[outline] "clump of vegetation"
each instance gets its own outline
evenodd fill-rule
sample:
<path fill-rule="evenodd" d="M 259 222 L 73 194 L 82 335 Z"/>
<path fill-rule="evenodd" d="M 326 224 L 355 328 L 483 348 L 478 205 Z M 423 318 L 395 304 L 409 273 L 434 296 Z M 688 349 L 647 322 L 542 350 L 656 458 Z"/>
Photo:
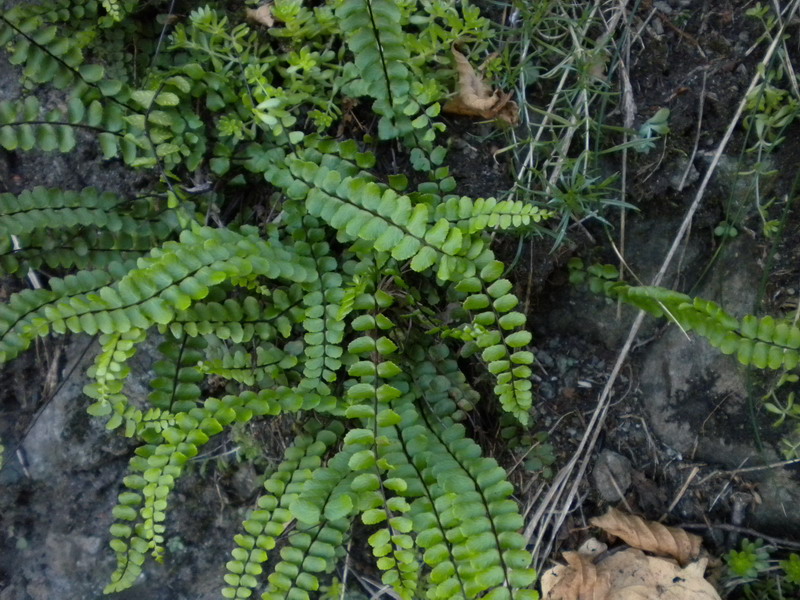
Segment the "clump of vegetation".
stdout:
<path fill-rule="evenodd" d="M 217 1 L 174 15 L 167 2 L 52 0 L 18 5 L 0 16 L 0 45 L 23 74 L 21 96 L 0 103 L 0 146 L 9 151 L 72 152 L 82 137 L 91 137 L 104 158 L 150 175 L 150 189 L 134 197 L 103 190 L 33 189 L 0 196 L 0 271 L 21 278 L 45 269 L 44 286 L 18 292 L 0 307 L 0 362 L 13 360 L 41 336 L 70 333 L 97 336 L 100 349 L 89 372 L 88 411 L 109 428 L 138 442 L 110 527 L 117 564 L 106 593 L 134 586 L 147 557 L 164 560 L 171 492 L 202 447 L 227 431 L 236 438 L 255 420 L 292 414 L 299 432 L 278 465 L 263 474 L 263 490 L 236 536 L 221 593 L 227 598 L 339 597 L 345 589 L 332 575 L 354 523 L 369 530 L 367 543 L 384 582 L 401 598 L 535 598 L 532 558 L 507 473 L 472 440 L 464 419 L 481 400 L 464 367 L 482 369 L 501 414 L 501 436 L 529 469 L 550 477 L 556 456 L 544 433 L 526 432 L 533 410 L 531 337 L 516 289 L 490 246 L 496 232 L 565 238 L 571 225 L 629 205 L 618 194 L 617 179 L 599 166 L 610 152 L 650 152 L 669 131 L 669 110 L 660 108 L 638 128 L 609 126 L 599 115 L 608 100 L 608 34 L 595 32 L 596 8 L 571 7 L 562 15 L 545 3 L 518 6 L 522 25 L 513 50 L 491 46 L 497 30 L 473 5 L 442 0 L 331 0 L 314 4 L 285 0 L 236 11 Z M 800 329 L 791 319 L 733 317 L 716 304 L 663 288 L 628 285 L 614 267 L 575 262 L 571 262 L 573 282 L 668 319 L 750 366 L 791 372 L 800 362 Z M 502 199 L 462 197 L 450 171 L 441 113 L 458 82 L 462 113 L 522 121 L 500 153 L 514 151 L 515 189 Z M 782 87 L 788 70 L 774 68 L 747 100 L 758 211 L 764 235 L 775 236 L 780 226 L 758 190 L 768 176 L 767 159 L 796 115 L 798 105 Z M 130 358 L 154 335 L 161 341 L 147 400 L 127 397 Z M 538 79 L 553 96 L 546 110 L 513 103 L 505 85 L 487 83 L 500 69 L 524 89 Z M 771 567 L 764 548 L 751 544 L 727 557 L 732 573 L 752 580 Z M 796 555 L 783 562 L 779 594 L 798 584 Z M 775 394 L 766 408 L 783 418 L 796 416 L 791 393 L 783 406 Z M 261 465 L 259 449 L 243 438 L 241 458 Z M 732 213 L 716 232 L 730 239 L 739 222 Z M 759 5 L 750 12 L 771 30 L 768 12 Z M 571 54 L 549 39 L 578 40 Z M 60 101 L 45 100 L 47 87 L 59 90 Z M 485 71 L 471 68 L 490 55 Z"/>
<path fill-rule="evenodd" d="M 746 600 L 786 600 L 796 597 L 800 589 L 800 556 L 792 552 L 785 560 L 777 560 L 770 558 L 774 548 L 765 545 L 763 540 L 752 541 L 743 539 L 739 550 L 732 549 L 724 557 L 726 569 L 726 581 L 729 587 L 738 589 Z"/>
<path fill-rule="evenodd" d="M 437 1 L 337 0 L 311 8 L 296 0 L 279 0 L 246 16 L 209 3 L 184 16 L 161 14 L 158 28 L 137 12 L 154 10 L 148 3 L 57 1 L 20 5 L 0 16 L 0 42 L 24 74 L 23 96 L 0 104 L 0 143 L 5 149 L 70 152 L 82 130 L 96 137 L 104 157 L 153 174 L 153 188 L 134 198 L 97 190 L 36 189 L 0 196 L 3 273 L 22 277 L 43 266 L 59 271 L 44 287 L 15 293 L 0 311 L 0 360 L 11 360 L 45 334 L 81 333 L 98 336 L 100 349 L 89 372 L 90 413 L 139 443 L 110 526 L 117 567 L 105 592 L 122 591 L 135 583 L 147 556 L 164 559 L 170 494 L 192 458 L 216 435 L 254 419 L 296 413 L 301 428 L 236 537 L 222 595 L 241 599 L 264 587 L 263 598 L 310 598 L 343 553 L 345 536 L 355 520 L 370 528 L 368 541 L 384 580 L 401 598 L 534 598 L 532 561 L 519 532 L 523 523 L 504 470 L 470 439 L 461 421 L 478 400 L 456 359 L 469 357 L 489 371 L 500 407 L 522 424 L 529 423 L 532 399 L 530 336 L 510 282 L 488 244 L 492 231 L 530 229 L 552 213 L 532 203 L 458 197 L 440 140 L 440 103 L 454 84 L 449 55 L 455 41 L 476 54 L 484 53 L 493 29 L 474 7 Z M 131 358 L 154 331 L 164 337 L 145 404 L 127 397 L 125 384 Z M 404 153 L 417 174 L 379 171 L 373 150 L 391 145 Z M 36 96 L 42 84 L 64 91 L 64 105 L 49 107 Z M 245 191 L 261 188 L 272 194 L 264 205 L 248 201 Z M 443 322 L 438 307 L 459 303 L 458 320 Z M 224 394 L 207 395 L 205 382 L 210 377 L 224 381 Z M 150 51 L 146 67 L 129 47 Z M 359 119 L 377 120 L 359 135 Z"/>

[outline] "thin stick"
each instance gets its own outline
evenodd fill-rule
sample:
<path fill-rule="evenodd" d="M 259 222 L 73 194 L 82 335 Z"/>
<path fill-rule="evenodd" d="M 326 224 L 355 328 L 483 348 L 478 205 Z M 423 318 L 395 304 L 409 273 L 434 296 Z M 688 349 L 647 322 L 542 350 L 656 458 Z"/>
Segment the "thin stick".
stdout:
<path fill-rule="evenodd" d="M 680 500 L 685 494 L 691 482 L 701 470 L 696 465 L 692 470 L 684 483 L 665 512 L 659 517 L 659 522 L 663 522 L 672 511 Z"/>
<path fill-rule="evenodd" d="M 791 549 L 800 549 L 800 542 L 775 537 L 763 534 L 763 533 L 753 529 L 745 527 L 727 524 L 715 524 L 693 523 L 679 524 L 679 527 L 683 529 L 717 529 L 745 534 L 751 537 L 763 539 L 773 545 L 785 547 Z"/>
<path fill-rule="evenodd" d="M 684 187 L 687 178 L 693 166 L 693 164 L 698 148 L 701 134 L 704 111 L 704 103 L 708 70 L 703 68 L 703 77 L 699 100 L 698 113 L 698 120 L 692 152 L 688 161 L 684 172 L 678 186 L 678 191 L 682 191 Z"/>

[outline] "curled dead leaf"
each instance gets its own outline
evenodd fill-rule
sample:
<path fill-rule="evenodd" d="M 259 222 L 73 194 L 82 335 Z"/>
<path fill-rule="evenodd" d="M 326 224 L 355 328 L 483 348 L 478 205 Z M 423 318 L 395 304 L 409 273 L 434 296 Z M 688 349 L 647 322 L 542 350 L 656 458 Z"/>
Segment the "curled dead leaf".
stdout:
<path fill-rule="evenodd" d="M 275 19 L 272 13 L 272 3 L 259 5 L 259 7 L 255 9 L 246 8 L 246 18 L 252 22 L 269 27 L 273 27 L 275 24 Z"/>
<path fill-rule="evenodd" d="M 702 538 L 678 528 L 668 527 L 656 522 L 650 521 L 610 508 L 607 513 L 599 517 L 592 518 L 590 521 L 593 525 L 601 528 L 610 534 L 620 538 L 630 546 L 656 554 L 664 555 L 673 557 L 684 565 L 698 556 Z"/>
<path fill-rule="evenodd" d="M 519 110 L 517 104 L 511 100 L 512 94 L 493 90 L 485 83 L 480 73 L 476 72 L 465 56 L 453 46 L 452 51 L 458 76 L 457 91 L 456 95 L 443 106 L 443 111 L 452 114 L 488 119 L 497 119 L 512 125 L 517 123 Z"/>

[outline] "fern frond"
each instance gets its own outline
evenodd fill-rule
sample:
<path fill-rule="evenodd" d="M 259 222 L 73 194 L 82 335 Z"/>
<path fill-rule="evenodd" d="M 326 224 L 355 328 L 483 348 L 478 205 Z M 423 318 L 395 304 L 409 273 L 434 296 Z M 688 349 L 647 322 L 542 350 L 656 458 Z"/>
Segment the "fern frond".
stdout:
<path fill-rule="evenodd" d="M 424 204 L 412 205 L 408 196 L 403 196 L 384 186 L 350 177 L 342 178 L 338 172 L 309 161 L 302 161 L 289 155 L 286 160 L 290 172 L 274 169 L 266 175 L 272 183 L 284 188 L 291 198 L 305 200 L 308 212 L 320 218 L 351 240 L 360 239 L 369 242 L 374 249 L 380 252 L 389 252 L 395 260 L 411 260 L 410 266 L 414 271 L 422 272 L 435 265 L 439 279 L 454 281 L 474 275 L 476 267 L 484 265 L 489 252 L 482 239 L 466 237 L 458 227 L 453 227 L 444 219 L 440 219 L 431 226 L 430 208 Z"/>
<path fill-rule="evenodd" d="M 121 20 L 135 8 L 139 0 L 102 0 L 102 4 L 111 19 L 116 22 Z"/>
<path fill-rule="evenodd" d="M 426 410 L 435 418 L 448 417 L 456 421 L 461 420 L 466 412 L 470 411 L 480 401 L 480 395 L 467 381 L 454 355 L 445 343 L 431 346 L 416 345 L 409 349 L 409 355 L 414 361 L 411 371 L 415 374 L 414 383 L 419 389 L 419 394 L 425 403 Z"/>
<path fill-rule="evenodd" d="M 159 214 L 148 211 L 141 216 L 131 214 L 124 208 L 125 200 L 114 194 L 100 192 L 93 187 L 76 192 L 36 187 L 17 195 L 0 193 L 0 236 L 18 235 L 24 240 L 26 236 L 39 232 L 49 232 L 62 229 L 74 230 L 89 229 L 85 237 L 90 239 L 99 237 L 100 232 L 104 230 L 116 236 L 126 235 L 131 239 L 143 239 L 152 241 L 151 246 L 168 237 L 170 233 L 178 228 L 178 222 L 173 211 L 166 211 Z M 86 243 L 87 252 L 93 240 Z"/>
<path fill-rule="evenodd" d="M 267 492 L 258 499 L 256 509 L 250 512 L 243 524 L 246 534 L 239 534 L 234 538 L 237 546 L 232 552 L 233 560 L 228 562 L 225 580 L 229 587 L 223 588 L 222 595 L 226 598 L 245 598 L 259 585 L 255 577 L 260 573 L 262 564 L 267 561 L 269 555 L 294 518 L 289 510 L 290 505 L 299 495 L 308 479 L 321 468 L 323 455 L 339 440 L 344 430 L 341 423 L 335 421 L 325 427 L 296 437 L 292 444 L 285 452 L 283 461 L 263 484 Z"/>
<path fill-rule="evenodd" d="M 434 214 L 435 219 L 443 218 L 452 224 L 461 228 L 466 234 L 471 234 L 488 229 L 497 229 L 508 230 L 535 224 L 553 216 L 553 212 L 525 202 L 507 200 L 499 201 L 494 198 L 481 198 L 475 199 L 463 197 L 451 197 L 446 201 L 437 205 Z"/>
<path fill-rule="evenodd" d="M 487 363 L 488 370 L 495 375 L 497 383 L 494 389 L 504 410 L 513 414 L 523 425 L 528 423 L 532 398 L 531 365 L 533 361 L 532 352 L 523 349 L 531 342 L 532 335 L 525 328 L 526 318 L 523 313 L 513 310 L 520 302 L 513 292 L 511 282 L 500 277 L 503 271 L 502 263 L 495 261 L 482 268 L 479 277 L 466 278 L 456 285 L 456 291 L 469 293 L 462 306 L 473 314 L 472 323 L 450 333 L 466 342 L 464 353 L 468 355 L 480 350 L 482 359 Z"/>
<path fill-rule="evenodd" d="M 38 148 L 44 151 L 57 151 L 65 153 L 74 149 L 76 142 L 73 125 L 58 111 L 53 111 L 45 115 L 41 115 L 41 108 L 37 98 L 29 95 L 24 101 L 14 103 L 7 101 L 0 102 L 0 146 L 9 151 L 13 151 L 17 149 L 26 150 Z"/>
<path fill-rule="evenodd" d="M 198 302 L 187 308 L 177 312 L 175 318 L 169 325 L 169 330 L 176 336 L 185 331 L 191 336 L 212 334 L 222 340 L 229 340 L 237 344 L 247 342 L 254 338 L 269 341 L 282 337 L 289 337 L 293 328 L 301 322 L 304 315 L 302 307 L 303 289 L 300 285 L 292 285 L 285 288 L 275 287 L 268 291 L 269 300 L 250 295 L 240 300 L 228 297 L 222 302 Z"/>
<path fill-rule="evenodd" d="M 74 268 L 79 269 L 95 268 L 102 269 L 115 262 L 133 262 L 164 240 L 107 231 L 79 227 L 74 229 L 64 230 L 38 230 L 23 236 L 18 236 L 16 245 L 12 237 L 0 242 L 0 272 L 20 276 L 26 275 L 29 270 L 37 270 L 44 266 L 54 269 Z"/>
<path fill-rule="evenodd" d="M 107 286 L 90 295 L 77 293 L 68 299 L 61 298 L 38 306 L 36 327 L 26 320 L 14 319 L 4 332 L 0 322 L 0 351 L 8 336 L 14 336 L 18 350 L 24 349 L 34 337 L 46 334 L 50 328 L 59 333 L 71 332 L 102 333 L 124 332 L 133 327 L 146 329 L 155 324 L 167 325 L 174 317 L 176 312 L 207 296 L 210 288 L 230 279 L 255 274 L 304 282 L 314 279 L 316 272 L 305 258 L 294 255 L 285 249 L 273 246 L 245 228 L 245 235 L 228 230 L 199 227 L 193 232 L 183 230 L 180 242 L 168 242 L 138 261 L 139 268 L 129 271 L 116 283 Z"/>
<path fill-rule="evenodd" d="M 50 289 L 25 290 L 11 295 L 7 303 L 0 305 L 0 362 L 9 361 L 27 348 L 35 337 L 46 335 L 50 332 L 51 323 L 46 315 L 47 309 L 54 303 L 66 298 L 96 292 L 121 277 L 128 272 L 130 264 L 112 263 L 107 270 L 82 271 L 64 278 L 52 278 L 48 281 Z M 124 331 L 131 330 L 129 325 Z"/>
<path fill-rule="evenodd" d="M 272 387 L 277 384 L 289 384 L 284 374 L 298 363 L 297 357 L 283 351 L 271 344 L 262 344 L 255 347 L 254 352 L 247 352 L 243 346 L 237 345 L 227 350 L 221 358 L 204 361 L 201 366 L 202 371 L 206 373 L 237 381 L 247 386 L 258 385 L 261 389 Z"/>
<path fill-rule="evenodd" d="M 381 128 L 381 136 L 385 139 L 398 136 L 397 118 L 408 121 L 408 117 L 402 114 L 402 109 L 407 103 L 410 86 L 410 73 L 407 66 L 410 59 L 408 48 L 404 44 L 400 10 L 394 0 L 344 0 L 336 9 L 335 13 L 349 47 L 355 58 L 355 64 L 365 85 L 366 93 L 376 99 L 373 109 L 386 120 Z"/>
<path fill-rule="evenodd" d="M 350 527 L 354 505 L 351 495 L 347 493 L 347 486 L 352 477 L 348 464 L 352 451 L 345 447 L 322 468 L 316 469 L 303 485 L 302 490 L 289 504 L 290 513 L 298 522 L 299 530 L 289 536 L 288 544 L 281 549 L 281 560 L 268 578 L 269 584 L 262 597 L 266 600 L 280 600 L 284 598 L 295 598 L 299 600 L 310 600 L 309 592 L 319 590 L 319 581 L 315 574 L 326 570 L 336 556 L 337 550 L 342 547 L 345 533 Z"/>
<path fill-rule="evenodd" d="M 101 351 L 96 358 L 93 365 L 88 371 L 88 375 L 94 382 L 85 386 L 82 392 L 96 401 L 87 410 L 92 416 L 110 416 L 106 424 L 107 429 L 114 429 L 126 421 L 126 435 L 131 436 L 134 432 L 136 423 L 141 420 L 142 411 L 128 405 L 128 400 L 122 389 L 131 368 L 125 363 L 136 353 L 136 345 L 145 339 L 145 331 L 133 327 L 129 331 L 123 333 L 105 334 L 100 337 Z"/>
<path fill-rule="evenodd" d="M 153 365 L 155 376 L 149 383 L 152 390 L 148 397 L 149 403 L 159 409 L 175 413 L 188 412 L 197 405 L 201 395 L 200 384 L 206 376 L 198 365 L 204 356 L 202 352 L 208 344 L 202 337 L 192 337 L 185 334 L 178 338 L 169 335 L 166 341 L 159 345 L 159 351 L 164 357 Z"/>
<path fill-rule="evenodd" d="M 740 363 L 763 369 L 795 369 L 800 363 L 800 329 L 791 320 L 747 315 L 738 320 L 726 312 L 715 302 L 689 296 L 666 288 L 651 286 L 632 286 L 617 279 L 617 271 L 612 265 L 592 265 L 585 270 L 581 261 L 573 259 L 570 263 L 572 282 L 588 284 L 591 290 L 625 302 L 643 310 L 656 317 L 664 316 L 687 331 L 694 331 L 725 354 L 735 354 Z"/>
<path fill-rule="evenodd" d="M 233 422 L 246 423 L 256 415 L 281 410 L 264 396 L 253 394 L 244 394 L 237 396 L 227 396 L 221 399 L 209 398 L 202 405 L 174 415 L 174 425 L 161 430 L 156 441 L 140 447 L 130 462 L 130 474 L 123 480 L 129 491 L 121 494 L 112 512 L 118 521 L 111 526 L 112 540 L 110 544 L 117 556 L 117 567 L 104 591 L 108 593 L 129 588 L 140 573 L 145 556 L 149 551 L 158 561 L 163 556 L 163 552 L 167 499 L 188 460 L 197 455 L 199 448 Z"/>
<path fill-rule="evenodd" d="M 305 314 L 301 324 L 306 333 L 303 338 L 305 342 L 303 366 L 303 376 L 308 381 L 306 387 L 324 392 L 327 388 L 327 384 L 336 380 L 336 373 L 342 365 L 341 360 L 344 351 L 341 344 L 344 337 L 344 324 L 338 317 L 342 293 L 342 276 L 337 270 L 338 265 L 325 238 L 325 230 L 316 226 L 315 219 L 306 216 L 303 231 L 295 234 L 302 248 L 307 248 L 306 254 L 313 259 L 318 271 L 318 277 L 309 286 L 303 298 Z"/>

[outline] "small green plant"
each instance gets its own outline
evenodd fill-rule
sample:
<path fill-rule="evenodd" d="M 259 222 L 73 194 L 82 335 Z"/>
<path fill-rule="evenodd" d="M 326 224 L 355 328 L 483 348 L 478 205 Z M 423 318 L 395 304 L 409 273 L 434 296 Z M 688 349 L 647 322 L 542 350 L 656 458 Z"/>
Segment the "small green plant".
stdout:
<path fill-rule="evenodd" d="M 780 220 L 771 216 L 771 209 L 779 204 L 776 198 L 764 198 L 765 194 L 777 173 L 770 157 L 784 142 L 786 130 L 800 114 L 800 99 L 797 95 L 796 86 L 791 84 L 791 63 L 784 46 L 780 48 L 772 65 L 759 65 L 760 83 L 752 89 L 746 98 L 746 114 L 742 121 L 748 136 L 746 153 L 753 156 L 751 165 L 739 172 L 738 176 L 752 178 L 753 201 L 760 220 L 763 235 L 768 238 L 774 237 L 780 230 Z M 764 36 L 771 37 L 778 23 L 770 7 L 759 3 L 746 11 L 748 16 L 758 20 L 764 30 Z M 743 220 L 742 207 L 729 212 L 734 222 Z M 728 235 L 736 228 L 732 225 L 719 235 Z"/>
<path fill-rule="evenodd" d="M 655 139 L 666 136 L 670 131 L 668 123 L 670 114 L 670 110 L 666 108 L 661 108 L 649 119 L 642 124 L 633 140 L 633 148 L 638 152 L 643 153 L 647 153 L 655 148 Z"/>
<path fill-rule="evenodd" d="M 739 550 L 732 549 L 723 556 L 726 568 L 725 580 L 727 589 L 736 590 L 739 595 L 747 600 L 789 600 L 797 597 L 800 587 L 800 556 L 793 553 L 783 560 L 776 560 L 771 558 L 774 549 L 765 545 L 762 540 L 751 541 L 743 538 Z"/>
<path fill-rule="evenodd" d="M 769 548 L 765 547 L 763 540 L 757 540 L 753 542 L 744 538 L 741 543 L 741 550 L 732 549 L 725 555 L 724 559 L 731 576 L 745 582 L 750 582 L 755 580 L 765 573 L 770 567 L 769 561 L 770 555 Z"/>

